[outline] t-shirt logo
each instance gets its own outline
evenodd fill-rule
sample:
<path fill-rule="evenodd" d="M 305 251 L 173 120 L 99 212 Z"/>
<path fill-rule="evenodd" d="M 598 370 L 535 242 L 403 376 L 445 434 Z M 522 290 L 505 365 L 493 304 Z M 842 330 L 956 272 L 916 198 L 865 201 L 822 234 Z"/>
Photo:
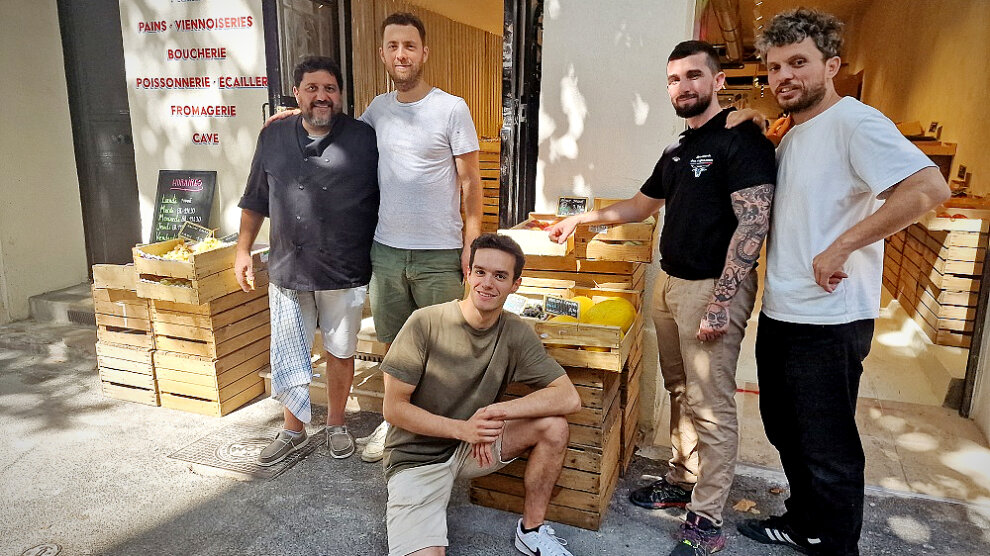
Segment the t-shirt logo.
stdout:
<path fill-rule="evenodd" d="M 693 171 L 694 177 L 697 178 L 713 164 L 713 157 L 707 154 L 705 155 L 699 155 L 695 157 L 690 161 L 690 165 Z"/>

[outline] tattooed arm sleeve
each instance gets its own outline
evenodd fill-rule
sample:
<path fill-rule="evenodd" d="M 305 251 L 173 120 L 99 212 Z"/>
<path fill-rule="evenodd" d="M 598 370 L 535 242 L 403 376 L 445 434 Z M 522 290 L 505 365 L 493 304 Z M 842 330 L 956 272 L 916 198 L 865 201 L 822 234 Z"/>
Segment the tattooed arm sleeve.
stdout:
<path fill-rule="evenodd" d="M 737 292 L 739 286 L 753 268 L 760 254 L 761 248 L 769 227 L 769 218 L 774 190 L 774 184 L 763 184 L 744 189 L 731 194 L 732 206 L 738 220 L 738 224 L 730 242 L 723 271 L 714 288 L 711 303 L 727 307 Z"/>

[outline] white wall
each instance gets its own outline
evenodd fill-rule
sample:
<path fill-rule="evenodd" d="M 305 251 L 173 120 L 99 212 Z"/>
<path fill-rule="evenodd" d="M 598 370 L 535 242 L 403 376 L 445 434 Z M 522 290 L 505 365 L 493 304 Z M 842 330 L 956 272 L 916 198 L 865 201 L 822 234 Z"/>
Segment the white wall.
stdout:
<path fill-rule="evenodd" d="M 695 0 L 545 0 L 541 92 L 539 161 L 537 166 L 536 211 L 555 210 L 557 197 L 564 195 L 622 198 L 632 197 L 649 175 L 663 150 L 684 128 L 684 122 L 674 114 L 666 89 L 666 58 L 676 44 L 693 36 Z M 643 376 L 641 428 L 652 439 L 664 393 L 657 369 L 655 335 L 649 318 L 643 344 L 646 356 Z M 654 272 L 650 273 L 647 294 L 649 300 Z"/>
<path fill-rule="evenodd" d="M 219 76 L 246 76 L 266 79 L 261 0 L 225 0 L 221 2 L 164 2 L 157 0 L 120 0 L 121 24 L 141 214 L 142 238 L 149 238 L 159 170 L 199 170 L 218 171 L 212 225 L 226 234 L 238 231 L 240 212 L 236 205 L 244 189 L 259 131 L 264 120 L 262 106 L 268 101 L 267 88 L 219 89 L 216 81 Z M 233 29 L 179 32 L 174 21 L 192 18 L 238 18 L 251 16 L 250 27 Z M 140 77 L 211 77 L 207 89 L 150 89 L 137 87 L 136 79 Z M 171 105 L 236 106 L 236 117 L 192 117 L 171 115 Z M 214 48 L 226 48 L 226 60 L 167 60 L 167 49 Z M 219 133 L 220 145 L 193 144 L 193 133 Z M 142 23 L 164 21 L 168 28 L 160 32 L 142 32 Z"/>
<path fill-rule="evenodd" d="M 3 0 L 0 4 L 0 93 L 5 106 L 0 115 L 0 322 L 25 318 L 29 315 L 28 297 L 84 282 L 88 276 L 78 181 L 77 177 L 62 48 L 55 2 L 30 0 Z"/>

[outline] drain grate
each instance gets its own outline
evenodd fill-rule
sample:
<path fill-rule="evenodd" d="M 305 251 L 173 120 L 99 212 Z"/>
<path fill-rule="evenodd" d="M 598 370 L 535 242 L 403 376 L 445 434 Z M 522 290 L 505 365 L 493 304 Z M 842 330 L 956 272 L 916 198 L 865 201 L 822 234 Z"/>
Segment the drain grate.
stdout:
<path fill-rule="evenodd" d="M 261 452 L 275 437 L 281 429 L 272 427 L 263 428 L 233 425 L 199 439 L 169 455 L 170 458 L 221 471 L 243 480 L 268 480 L 276 477 L 309 455 L 319 446 L 325 442 L 325 429 L 312 435 L 304 448 L 294 453 L 278 464 L 266 467 L 257 464 L 257 457 Z"/>

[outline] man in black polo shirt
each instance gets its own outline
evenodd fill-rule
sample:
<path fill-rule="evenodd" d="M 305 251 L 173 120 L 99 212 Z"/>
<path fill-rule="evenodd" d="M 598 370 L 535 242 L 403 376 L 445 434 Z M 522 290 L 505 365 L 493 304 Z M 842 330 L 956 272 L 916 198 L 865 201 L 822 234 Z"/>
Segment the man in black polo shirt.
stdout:
<path fill-rule="evenodd" d="M 239 202 L 242 213 L 235 271 L 243 290 L 252 289 L 254 280 L 250 249 L 266 216 L 271 219 L 269 268 L 270 280 L 272 394 L 284 405 L 285 428 L 259 456 L 260 465 L 273 465 L 304 446 L 308 440 L 304 424 L 311 420 L 309 388 L 313 373 L 310 356 L 315 330 L 319 325 L 327 355 L 327 434 L 329 453 L 336 459 L 352 455 L 355 442 L 345 426 L 344 411 L 354 374 L 354 354 L 371 271 L 370 252 L 379 204 L 376 137 L 371 127 L 342 113 L 341 74 L 338 65 L 328 57 L 308 57 L 294 69 L 294 94 L 302 113 L 273 123 L 261 131 L 244 195 Z"/>
<path fill-rule="evenodd" d="M 671 441 L 673 452 L 665 478 L 630 494 L 633 503 L 649 508 L 685 507 L 689 510 L 672 555 L 707 554 L 725 548 L 721 514 L 733 480 L 738 443 L 735 371 L 741 341 L 754 304 L 757 278 L 753 270 L 767 231 L 776 173 L 774 148 L 756 125 L 725 130 L 727 112 L 720 109 L 716 93 L 725 83 L 716 52 L 708 43 L 690 40 L 677 45 L 667 60 L 668 92 L 677 115 L 686 119 L 689 127 L 663 154 L 649 179 L 634 197 L 603 209 L 567 218 L 550 229 L 550 238 L 563 242 L 578 224 L 624 223 L 642 220 L 667 205 L 660 241 L 661 272 L 654 286 L 653 316 L 658 342 L 660 369 L 671 400 Z"/>

